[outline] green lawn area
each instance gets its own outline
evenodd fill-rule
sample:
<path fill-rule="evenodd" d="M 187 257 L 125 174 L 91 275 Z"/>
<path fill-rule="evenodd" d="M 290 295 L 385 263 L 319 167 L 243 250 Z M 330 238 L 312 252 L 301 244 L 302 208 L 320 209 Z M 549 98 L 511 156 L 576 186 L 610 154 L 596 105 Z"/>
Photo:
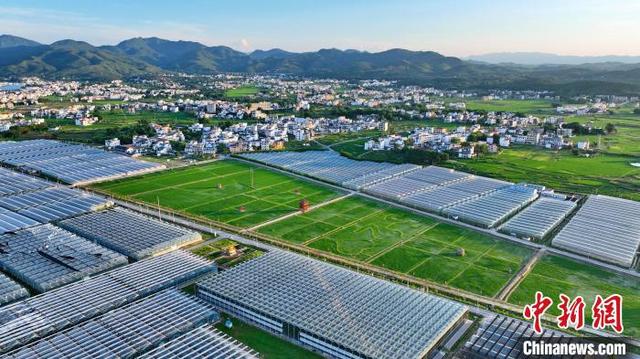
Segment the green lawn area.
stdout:
<path fill-rule="evenodd" d="M 316 141 L 322 144 L 327 145 L 331 145 L 342 142 L 347 141 L 356 140 L 361 138 L 365 138 L 374 137 L 382 135 L 381 131 L 374 130 L 370 131 L 366 131 L 343 133 L 331 134 L 325 135 L 316 139 Z"/>
<path fill-rule="evenodd" d="M 563 192 L 599 193 L 631 199 L 640 200 L 640 168 L 631 166 L 632 162 L 640 162 L 640 158 L 618 154 L 602 153 L 590 158 L 575 156 L 569 151 L 556 152 L 528 146 L 520 146 L 507 149 L 498 154 L 471 160 L 452 160 L 442 165 L 463 171 L 485 176 L 504 179 L 514 182 L 526 181 L 531 183 L 542 184 Z"/>
<path fill-rule="evenodd" d="M 312 359 L 318 359 L 322 358 L 321 356 L 280 338 L 263 330 L 247 324 L 237 319 L 232 318 L 233 326 L 230 330 L 224 326 L 224 322 L 228 316 L 223 315 L 222 322 L 215 326 L 218 329 L 246 345 L 259 353 L 261 358 L 268 359 L 287 359 L 291 358 Z"/>
<path fill-rule="evenodd" d="M 307 199 L 313 205 L 336 197 L 338 193 L 326 187 L 299 180 L 289 176 L 233 160 L 223 160 L 204 165 L 163 171 L 136 177 L 98 184 L 94 187 L 114 194 L 154 204 L 159 201 L 161 206 L 198 216 L 243 227 L 249 227 L 298 210 L 300 200 Z M 251 169 L 253 169 L 253 188 L 251 177 Z"/>
<path fill-rule="evenodd" d="M 350 197 L 296 216 L 259 228 L 259 232 L 318 249 L 369 263 L 399 272 L 449 285 L 476 293 L 492 296 L 496 294 L 518 270 L 531 253 L 528 249 L 469 230 L 375 202 L 355 197 Z M 464 248 L 466 256 L 458 256 L 457 248 Z"/>
<path fill-rule="evenodd" d="M 545 100 L 484 100 L 478 99 L 476 100 L 463 100 L 466 104 L 467 110 L 475 110 L 511 112 L 519 112 L 527 114 L 539 115 L 544 114 L 550 115 L 555 113 L 555 110 L 552 106 L 553 102 Z M 460 102 L 460 100 L 452 100 L 446 102 Z"/>
<path fill-rule="evenodd" d="M 567 122 L 577 122 L 585 124 L 590 122 L 595 128 L 604 128 L 609 123 L 615 125 L 617 132 L 612 134 L 601 136 L 600 138 L 602 150 L 608 153 L 630 155 L 640 157 L 640 130 L 640 115 L 630 114 L 622 114 L 606 115 L 596 114 L 598 115 L 578 116 L 570 116 L 564 119 Z M 593 144 L 597 144 L 598 136 L 577 136 L 574 141 L 587 139 Z M 636 158 L 639 162 L 640 158 Z"/>
<path fill-rule="evenodd" d="M 258 93 L 259 89 L 257 87 L 253 86 L 240 86 L 240 87 L 229 89 L 224 92 L 224 96 L 230 98 L 238 98 L 252 96 Z"/>
<path fill-rule="evenodd" d="M 562 257 L 547 255 L 540 260 L 529 274 L 509 297 L 508 301 L 516 304 L 523 305 L 533 303 L 536 291 L 540 291 L 554 300 L 554 304 L 549 310 L 550 315 L 559 315 L 559 311 L 556 306 L 559 301 L 559 294 L 563 293 L 573 299 L 578 295 L 583 296 L 586 303 L 585 314 L 587 319 L 585 326 L 591 326 L 591 307 L 597 293 L 604 298 L 612 294 L 619 294 L 623 296 L 623 309 L 624 335 L 640 338 L 640 280 L 581 263 Z"/>
<path fill-rule="evenodd" d="M 98 114 L 101 119 L 100 121 L 90 127 L 114 127 L 135 125 L 139 120 L 146 120 L 152 123 L 176 125 L 190 125 L 198 121 L 193 114 L 182 112 L 175 113 L 171 112 L 142 111 L 131 114 L 121 110 L 114 110 L 112 111 L 99 111 Z"/>
<path fill-rule="evenodd" d="M 136 126 L 140 120 L 145 120 L 151 123 L 167 124 L 172 125 L 190 125 L 198 121 L 192 114 L 181 112 L 175 113 L 165 112 L 143 111 L 133 114 L 129 114 L 120 110 L 106 112 L 102 111 L 98 112 L 101 120 L 94 124 L 89 126 L 76 126 L 73 120 L 46 119 L 46 123 L 50 127 L 60 126 L 59 131 L 55 132 L 56 137 L 61 140 L 81 142 L 90 142 L 99 144 L 103 144 L 105 139 L 109 137 L 109 131 Z"/>

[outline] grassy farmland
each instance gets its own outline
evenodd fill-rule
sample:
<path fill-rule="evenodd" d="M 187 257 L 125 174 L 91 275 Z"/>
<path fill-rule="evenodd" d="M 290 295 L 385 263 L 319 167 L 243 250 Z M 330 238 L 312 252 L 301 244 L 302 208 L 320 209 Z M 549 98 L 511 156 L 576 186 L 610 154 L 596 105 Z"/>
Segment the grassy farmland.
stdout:
<path fill-rule="evenodd" d="M 486 111 L 523 113 L 535 115 L 548 115 L 556 113 L 552 101 L 544 100 L 479 100 L 465 100 L 466 106 L 468 110 L 475 111 L 482 110 Z"/>
<path fill-rule="evenodd" d="M 403 273 L 492 297 L 515 274 L 530 253 L 528 249 L 517 245 L 494 239 L 478 233 L 374 202 L 352 197 L 321 207 L 302 215 L 294 216 L 261 228 L 259 232 L 318 249 L 369 263 Z M 464 248 L 466 254 L 460 257 L 457 253 L 458 248 Z"/>
<path fill-rule="evenodd" d="M 256 95 L 259 91 L 258 87 L 252 86 L 242 86 L 235 88 L 229 89 L 224 92 L 224 96 L 228 98 L 239 98 L 252 96 Z"/>
<path fill-rule="evenodd" d="M 496 155 L 470 160 L 452 160 L 443 165 L 459 170 L 515 182 L 524 181 L 549 186 L 557 190 L 568 192 L 597 193 L 638 200 L 640 199 L 640 168 L 631 165 L 635 158 L 623 155 L 603 153 L 590 158 L 576 156 L 567 151 L 556 152 L 537 148 L 520 146 L 508 149 Z"/>
<path fill-rule="evenodd" d="M 292 212 L 298 209 L 299 201 L 305 198 L 315 205 L 339 195 L 330 189 L 291 177 L 236 161 L 229 160 L 216 162 L 205 165 L 165 171 L 107 183 L 98 184 L 94 187 L 122 197 L 154 204 L 160 203 L 162 207 L 173 209 L 193 215 L 242 227 L 249 227 Z"/>
<path fill-rule="evenodd" d="M 625 328 L 624 335 L 635 337 L 640 337 L 640 281 L 636 278 L 627 277 L 585 264 L 579 263 L 569 259 L 549 255 L 542 258 L 511 295 L 508 300 L 513 303 L 523 305 L 533 303 L 536 291 L 542 291 L 545 296 L 551 297 L 554 301 L 554 305 L 548 310 L 551 315 L 559 315 L 559 311 L 556 306 L 559 301 L 559 294 L 563 293 L 572 298 L 580 294 L 586 300 L 585 315 L 587 319 L 586 326 L 591 326 L 591 307 L 596 294 L 606 297 L 615 293 L 623 295 L 623 320 Z"/>

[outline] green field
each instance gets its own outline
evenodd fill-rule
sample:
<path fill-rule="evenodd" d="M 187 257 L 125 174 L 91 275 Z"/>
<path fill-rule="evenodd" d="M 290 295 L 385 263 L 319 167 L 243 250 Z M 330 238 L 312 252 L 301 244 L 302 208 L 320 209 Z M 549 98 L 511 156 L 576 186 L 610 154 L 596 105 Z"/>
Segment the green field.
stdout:
<path fill-rule="evenodd" d="M 479 110 L 499 112 L 511 112 L 515 113 L 517 112 L 535 115 L 541 115 L 545 114 L 550 115 L 555 113 L 555 108 L 552 106 L 553 102 L 545 100 L 468 100 L 464 100 L 467 110 Z M 455 99 L 450 102 L 457 102 Z"/>
<path fill-rule="evenodd" d="M 610 123 L 615 125 L 617 132 L 609 135 L 600 136 L 600 140 L 602 151 L 609 153 L 630 155 L 640 157 L 640 130 L 640 116 L 632 114 L 616 114 L 612 115 L 569 116 L 564 120 L 567 122 L 578 122 L 583 124 L 590 123 L 596 128 L 603 128 Z M 598 136 L 576 136 L 574 142 L 580 140 L 588 140 L 593 144 L 598 144 Z M 636 158 L 639 162 L 640 158 Z"/>
<path fill-rule="evenodd" d="M 95 188 L 118 195 L 153 204 L 160 202 L 161 206 L 209 219 L 243 227 L 249 227 L 292 212 L 297 210 L 301 199 L 306 198 L 313 205 L 335 197 L 339 194 L 326 187 L 299 180 L 292 177 L 233 160 L 224 160 L 204 165 L 165 171 L 96 185 Z"/>
<path fill-rule="evenodd" d="M 551 315 L 559 315 L 559 311 L 556 306 L 559 301 L 558 294 L 563 293 L 573 299 L 580 294 L 586 302 L 585 315 L 588 319 L 584 326 L 591 326 L 591 307 L 596 294 L 606 297 L 615 293 L 623 295 L 623 320 L 625 328 L 624 334 L 636 338 L 640 337 L 640 280 L 607 271 L 602 269 L 561 257 L 547 255 L 542 258 L 511 295 L 507 301 L 521 305 L 533 303 L 536 291 L 540 291 L 546 296 L 551 297 L 554 301 L 554 305 L 548 310 Z"/>
<path fill-rule="evenodd" d="M 640 200 L 640 168 L 630 165 L 635 161 L 640 161 L 639 158 L 616 154 L 602 153 L 590 158 L 576 156 L 567 151 L 556 152 L 529 146 L 521 146 L 508 149 L 498 154 L 471 160 L 452 160 L 442 165 L 463 171 L 490 177 L 505 179 L 514 182 L 526 181 L 531 183 L 542 184 L 564 192 L 599 193 L 631 199 Z"/>
<path fill-rule="evenodd" d="M 259 91 L 258 87 L 252 86 L 242 86 L 235 88 L 226 90 L 224 93 L 224 96 L 230 98 L 236 98 L 247 97 L 256 95 Z"/>
<path fill-rule="evenodd" d="M 190 125 L 198 121 L 192 114 L 181 112 L 176 113 L 164 112 L 142 111 L 133 114 L 129 114 L 120 110 L 115 111 L 98 112 L 101 121 L 89 126 L 75 126 L 74 120 L 62 119 L 46 119 L 47 126 L 52 127 L 59 126 L 59 130 L 54 133 L 48 133 L 48 135 L 55 134 L 57 139 L 68 141 L 102 143 L 109 137 L 118 136 L 113 134 L 116 130 L 135 127 L 142 120 L 152 123 L 156 123 L 166 125 Z"/>
<path fill-rule="evenodd" d="M 216 328 L 246 345 L 259 353 L 261 358 L 268 359 L 287 359 L 291 358 L 312 359 L 318 359 L 322 358 L 321 356 L 260 329 L 249 325 L 239 320 L 232 318 L 233 326 L 231 329 L 226 328 L 223 324 L 227 317 L 223 315 L 222 322 L 215 326 Z"/>
<path fill-rule="evenodd" d="M 526 248 L 486 236 L 470 230 L 439 222 L 433 219 L 364 199 L 351 197 L 260 228 L 259 232 L 317 249 L 334 253 L 389 269 L 484 295 L 494 296 L 518 270 L 531 253 Z M 457 256 L 457 248 L 464 248 L 466 256 Z"/>
<path fill-rule="evenodd" d="M 178 113 L 167 112 L 142 111 L 132 114 L 119 110 L 115 110 L 111 111 L 99 111 L 98 116 L 102 119 L 91 127 L 114 127 L 135 125 L 137 123 L 141 120 L 145 120 L 150 123 L 154 123 L 174 125 L 191 125 L 197 121 L 196 117 L 192 114 L 183 112 L 176 112 Z"/>

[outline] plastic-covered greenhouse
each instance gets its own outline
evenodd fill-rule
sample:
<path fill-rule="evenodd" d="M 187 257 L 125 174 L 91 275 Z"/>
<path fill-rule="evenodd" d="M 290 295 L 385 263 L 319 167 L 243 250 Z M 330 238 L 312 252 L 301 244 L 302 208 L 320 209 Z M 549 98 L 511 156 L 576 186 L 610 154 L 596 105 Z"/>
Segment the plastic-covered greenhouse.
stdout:
<path fill-rule="evenodd" d="M 28 297 L 29 295 L 28 291 L 23 287 L 0 272 L 0 306 Z"/>
<path fill-rule="evenodd" d="M 15 172 L 4 168 L 0 168 L 0 196 L 12 195 L 42 189 L 53 186 L 54 183 L 45 181 L 31 176 Z"/>
<path fill-rule="evenodd" d="M 499 230 L 504 233 L 519 237 L 539 240 L 543 238 L 561 223 L 577 206 L 576 202 L 562 199 L 546 197 L 542 197 L 519 213 L 502 225 Z"/>
<path fill-rule="evenodd" d="M 582 206 L 570 220 L 559 232 L 552 241 L 552 245 L 591 257 L 622 266 L 631 267 L 636 259 L 640 245 L 640 202 L 599 195 L 591 195 Z"/>
<path fill-rule="evenodd" d="M 0 207 L 13 211 L 21 215 L 28 217 L 41 223 L 46 223 L 105 208 L 113 205 L 112 202 L 103 197 L 91 194 L 84 191 L 59 186 L 10 196 L 0 197 Z"/>
<path fill-rule="evenodd" d="M 112 270 L 84 281 L 76 282 L 0 308 L 0 353 L 4 353 L 23 345 L 97 316 L 151 294 L 192 279 L 215 270 L 215 266 L 209 261 L 186 252 L 178 250 L 161 256 L 155 257 Z"/>
<path fill-rule="evenodd" d="M 143 354 L 140 358 L 153 359 L 186 358 L 195 359 L 258 359 L 260 355 L 248 347 L 211 326 L 207 325 L 193 330 L 190 332 L 172 340 L 147 353 Z"/>
<path fill-rule="evenodd" d="M 40 293 L 78 280 L 93 274 L 99 273 L 118 266 L 128 264 L 126 257 L 55 226 L 47 224 L 0 236 L 0 268 Z"/>
<path fill-rule="evenodd" d="M 489 194 L 448 208 L 443 211 L 447 216 L 478 226 L 490 229 L 534 200 L 538 197 L 538 193 L 537 189 L 523 185 L 512 185 Z"/>
<path fill-rule="evenodd" d="M 137 260 L 176 248 L 202 239 L 200 234 L 190 230 L 121 208 L 115 208 L 110 210 L 92 213 L 68 219 L 60 222 L 60 226 L 83 237 L 93 240 L 106 247 L 126 255 L 130 258 Z"/>
<path fill-rule="evenodd" d="M 463 316 L 467 309 L 464 305 L 371 277 L 300 255 L 273 249 L 262 256 L 239 265 L 231 269 L 208 277 L 197 284 L 197 295 L 217 305 L 223 310 L 253 322 L 267 329 L 290 337 L 329 355 L 338 356 L 381 358 L 423 358 Z"/>
<path fill-rule="evenodd" d="M 22 166 L 42 173 L 70 184 L 83 184 L 145 173 L 165 168 L 165 166 L 160 164 L 135 160 L 129 157 L 107 152 L 83 145 L 66 143 L 50 140 L 30 140 L 32 141 L 6 142 L 0 143 L 0 161 L 15 166 Z"/>
<path fill-rule="evenodd" d="M 15 350 L 5 357 L 10 358 L 75 358 L 79 357 L 90 358 L 132 358 L 155 348 L 160 344 L 218 319 L 218 315 L 212 306 L 194 297 L 185 295 L 174 289 L 169 289 L 141 300 L 111 311 L 101 316 L 81 323 Z"/>

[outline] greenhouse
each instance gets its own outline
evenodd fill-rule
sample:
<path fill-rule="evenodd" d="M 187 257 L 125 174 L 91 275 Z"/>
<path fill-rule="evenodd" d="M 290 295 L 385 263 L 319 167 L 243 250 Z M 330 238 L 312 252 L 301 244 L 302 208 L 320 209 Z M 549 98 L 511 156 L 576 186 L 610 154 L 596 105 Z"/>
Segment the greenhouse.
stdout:
<path fill-rule="evenodd" d="M 108 210 L 89 214 L 72 218 L 58 222 L 60 226 L 83 237 L 93 240 L 106 247 L 123 254 L 132 259 L 136 260 L 174 249 L 203 239 L 199 233 L 190 230 L 121 208 L 115 208 Z"/>
<path fill-rule="evenodd" d="M 406 197 L 419 193 L 428 191 L 437 188 L 437 185 L 430 183 L 406 177 L 399 177 L 365 188 L 363 191 L 374 196 L 388 199 L 396 201 L 399 201 Z"/>
<path fill-rule="evenodd" d="M 50 187 L 54 185 L 54 183 L 46 181 L 27 175 L 19 173 L 0 167 L 0 197 L 3 196 L 18 194 L 26 192 L 34 191 Z"/>
<path fill-rule="evenodd" d="M 537 189 L 523 185 L 514 185 L 500 189 L 484 196 L 478 197 L 466 202 L 452 206 L 443 210 L 444 214 L 451 218 L 486 228 L 492 228 L 527 205 L 538 197 L 538 193 Z"/>
<path fill-rule="evenodd" d="M 33 140 L 17 142 L 0 142 L 0 161 L 13 166 L 22 166 L 74 185 L 82 184 L 140 174 L 163 169 L 164 165 L 149 162 L 139 161 L 129 157 L 107 152 L 83 145 L 66 143 L 50 140 Z"/>
<path fill-rule="evenodd" d="M 474 177 L 469 179 L 443 186 L 437 186 L 432 190 L 405 197 L 402 202 L 417 208 L 441 214 L 444 209 L 460 203 L 468 201 L 490 193 L 510 185 L 510 183 L 481 177 Z"/>
<path fill-rule="evenodd" d="M 4 353 L 23 345 L 97 316 L 151 294 L 195 278 L 215 270 L 215 264 L 187 252 L 178 250 L 161 256 L 155 257 L 112 270 L 83 281 L 72 283 L 36 296 L 0 308 L 0 353 Z"/>
<path fill-rule="evenodd" d="M 531 323 L 499 315 L 483 318 L 478 329 L 466 343 L 460 354 L 465 358 L 478 359 L 490 358 L 497 359 L 516 359 L 524 357 L 521 348 L 521 342 L 523 339 L 540 338 L 549 343 L 560 341 L 566 338 L 565 334 L 555 331 L 551 331 L 546 329 L 540 334 L 535 333 L 532 328 Z"/>
<path fill-rule="evenodd" d="M 577 206 L 576 202 L 562 199 L 547 197 L 542 197 L 526 208 L 502 225 L 499 230 L 504 233 L 522 238 L 537 240 L 541 240 L 561 223 Z"/>
<path fill-rule="evenodd" d="M 34 226 L 41 224 L 40 223 L 30 218 L 12 211 L 0 208 L 0 234 L 2 234 L 10 232 L 14 232 L 18 230 Z"/>
<path fill-rule="evenodd" d="M 394 178 L 402 176 L 420 169 L 420 166 L 409 164 L 402 164 L 393 166 L 368 174 L 349 180 L 343 182 L 342 185 L 350 189 L 359 190 L 364 188 L 370 186 L 390 180 Z"/>
<path fill-rule="evenodd" d="M 259 359 L 258 353 L 241 343 L 209 325 L 205 325 L 193 330 L 190 332 L 161 345 L 157 348 L 140 356 L 140 358 L 151 359 L 166 359 L 179 358 L 202 359 Z"/>
<path fill-rule="evenodd" d="M 640 203 L 633 201 L 601 195 L 591 195 L 570 220 L 559 232 L 552 241 L 552 245 L 589 257 L 626 267 L 632 267 L 637 256 L 640 245 Z"/>
<path fill-rule="evenodd" d="M 426 182 L 438 185 L 445 185 L 467 180 L 473 177 L 472 175 L 466 173 L 460 172 L 445 168 L 434 166 L 429 166 L 417 171 L 411 173 L 406 176 L 408 178 Z"/>
<path fill-rule="evenodd" d="M 105 314 L 49 336 L 9 353 L 6 358 L 89 358 L 129 358 L 137 356 L 158 346 L 158 345 L 218 319 L 218 315 L 211 305 L 173 289 L 168 289 L 141 300 L 111 311 Z"/>
<path fill-rule="evenodd" d="M 264 255 L 217 274 L 209 276 L 197 284 L 197 295 L 213 303 L 222 310 L 250 321 L 268 330 L 282 335 L 333 357 L 348 358 L 424 358 L 458 322 L 468 310 L 464 305 L 329 264 L 300 255 L 278 250 L 273 250 Z"/>
<path fill-rule="evenodd" d="M 0 306 L 22 299 L 28 297 L 29 295 L 28 291 L 23 287 L 0 272 Z"/>
<path fill-rule="evenodd" d="M 0 236 L 0 268 L 38 292 L 44 292 L 118 266 L 128 264 L 126 257 L 98 245 L 92 242 L 52 225 L 47 224 Z"/>

